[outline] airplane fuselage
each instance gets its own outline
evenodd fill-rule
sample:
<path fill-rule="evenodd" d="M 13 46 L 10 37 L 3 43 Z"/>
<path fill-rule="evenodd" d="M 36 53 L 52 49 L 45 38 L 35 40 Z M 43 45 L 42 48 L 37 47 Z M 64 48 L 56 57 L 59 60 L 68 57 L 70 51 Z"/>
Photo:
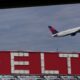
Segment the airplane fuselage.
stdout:
<path fill-rule="evenodd" d="M 57 33 L 52 35 L 52 36 L 57 37 L 61 37 L 69 35 L 73 36 L 77 33 L 80 32 L 80 27 L 76 27 L 78 28 L 74 28 L 63 31 Z"/>

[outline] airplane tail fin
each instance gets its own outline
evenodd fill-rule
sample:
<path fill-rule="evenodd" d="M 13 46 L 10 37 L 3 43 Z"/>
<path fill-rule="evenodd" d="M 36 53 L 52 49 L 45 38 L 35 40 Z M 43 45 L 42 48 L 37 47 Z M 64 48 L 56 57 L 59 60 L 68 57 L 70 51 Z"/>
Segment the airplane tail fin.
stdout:
<path fill-rule="evenodd" d="M 48 26 L 48 27 L 52 34 L 55 34 L 59 32 L 51 26 Z"/>

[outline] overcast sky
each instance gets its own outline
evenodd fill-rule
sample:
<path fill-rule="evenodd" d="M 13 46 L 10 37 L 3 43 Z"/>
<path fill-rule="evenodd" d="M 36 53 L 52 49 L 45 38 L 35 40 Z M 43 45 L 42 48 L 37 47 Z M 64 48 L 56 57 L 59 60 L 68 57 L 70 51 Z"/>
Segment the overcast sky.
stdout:
<path fill-rule="evenodd" d="M 76 51 L 80 51 L 80 33 L 73 37 L 69 36 L 58 38 L 52 37 L 50 32 L 48 28 L 48 25 L 52 25 L 56 29 L 59 31 L 65 30 L 71 28 L 77 27 L 80 26 L 80 4 L 67 4 L 65 5 L 56 5 L 48 6 L 32 7 L 16 8 L 4 9 L 0 9 L 0 50 L 6 50 L 27 51 L 57 51 L 55 50 L 62 51 L 66 51 L 71 52 Z"/>

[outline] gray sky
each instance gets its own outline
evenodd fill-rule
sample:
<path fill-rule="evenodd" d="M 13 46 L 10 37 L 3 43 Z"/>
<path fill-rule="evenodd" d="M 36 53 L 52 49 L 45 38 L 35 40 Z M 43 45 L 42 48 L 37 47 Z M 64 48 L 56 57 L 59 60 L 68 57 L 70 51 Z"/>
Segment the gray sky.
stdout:
<path fill-rule="evenodd" d="M 52 37 L 50 31 L 48 29 L 48 25 L 52 25 L 53 26 L 59 31 L 65 30 L 71 28 L 77 27 L 80 26 L 80 4 L 68 4 L 64 5 L 57 5 L 49 6 L 31 7 L 20 8 L 4 9 L 0 9 L 0 50 L 6 50 L 27 51 L 56 51 L 58 48 L 58 51 L 67 51 L 71 52 L 76 51 L 80 51 L 80 33 L 73 37 L 69 36 L 58 38 L 56 38 Z"/>

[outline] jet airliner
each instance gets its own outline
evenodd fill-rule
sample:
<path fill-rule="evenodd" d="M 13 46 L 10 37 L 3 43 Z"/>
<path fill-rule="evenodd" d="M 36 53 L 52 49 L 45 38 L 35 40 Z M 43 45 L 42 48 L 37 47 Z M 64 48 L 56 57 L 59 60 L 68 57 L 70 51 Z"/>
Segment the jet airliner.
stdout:
<path fill-rule="evenodd" d="M 80 32 L 80 27 L 76 27 L 76 28 L 69 29 L 59 32 L 54 28 L 52 26 L 48 26 L 49 29 L 52 34 L 53 37 L 61 37 L 68 36 L 69 35 L 74 36 L 78 33 Z"/>

